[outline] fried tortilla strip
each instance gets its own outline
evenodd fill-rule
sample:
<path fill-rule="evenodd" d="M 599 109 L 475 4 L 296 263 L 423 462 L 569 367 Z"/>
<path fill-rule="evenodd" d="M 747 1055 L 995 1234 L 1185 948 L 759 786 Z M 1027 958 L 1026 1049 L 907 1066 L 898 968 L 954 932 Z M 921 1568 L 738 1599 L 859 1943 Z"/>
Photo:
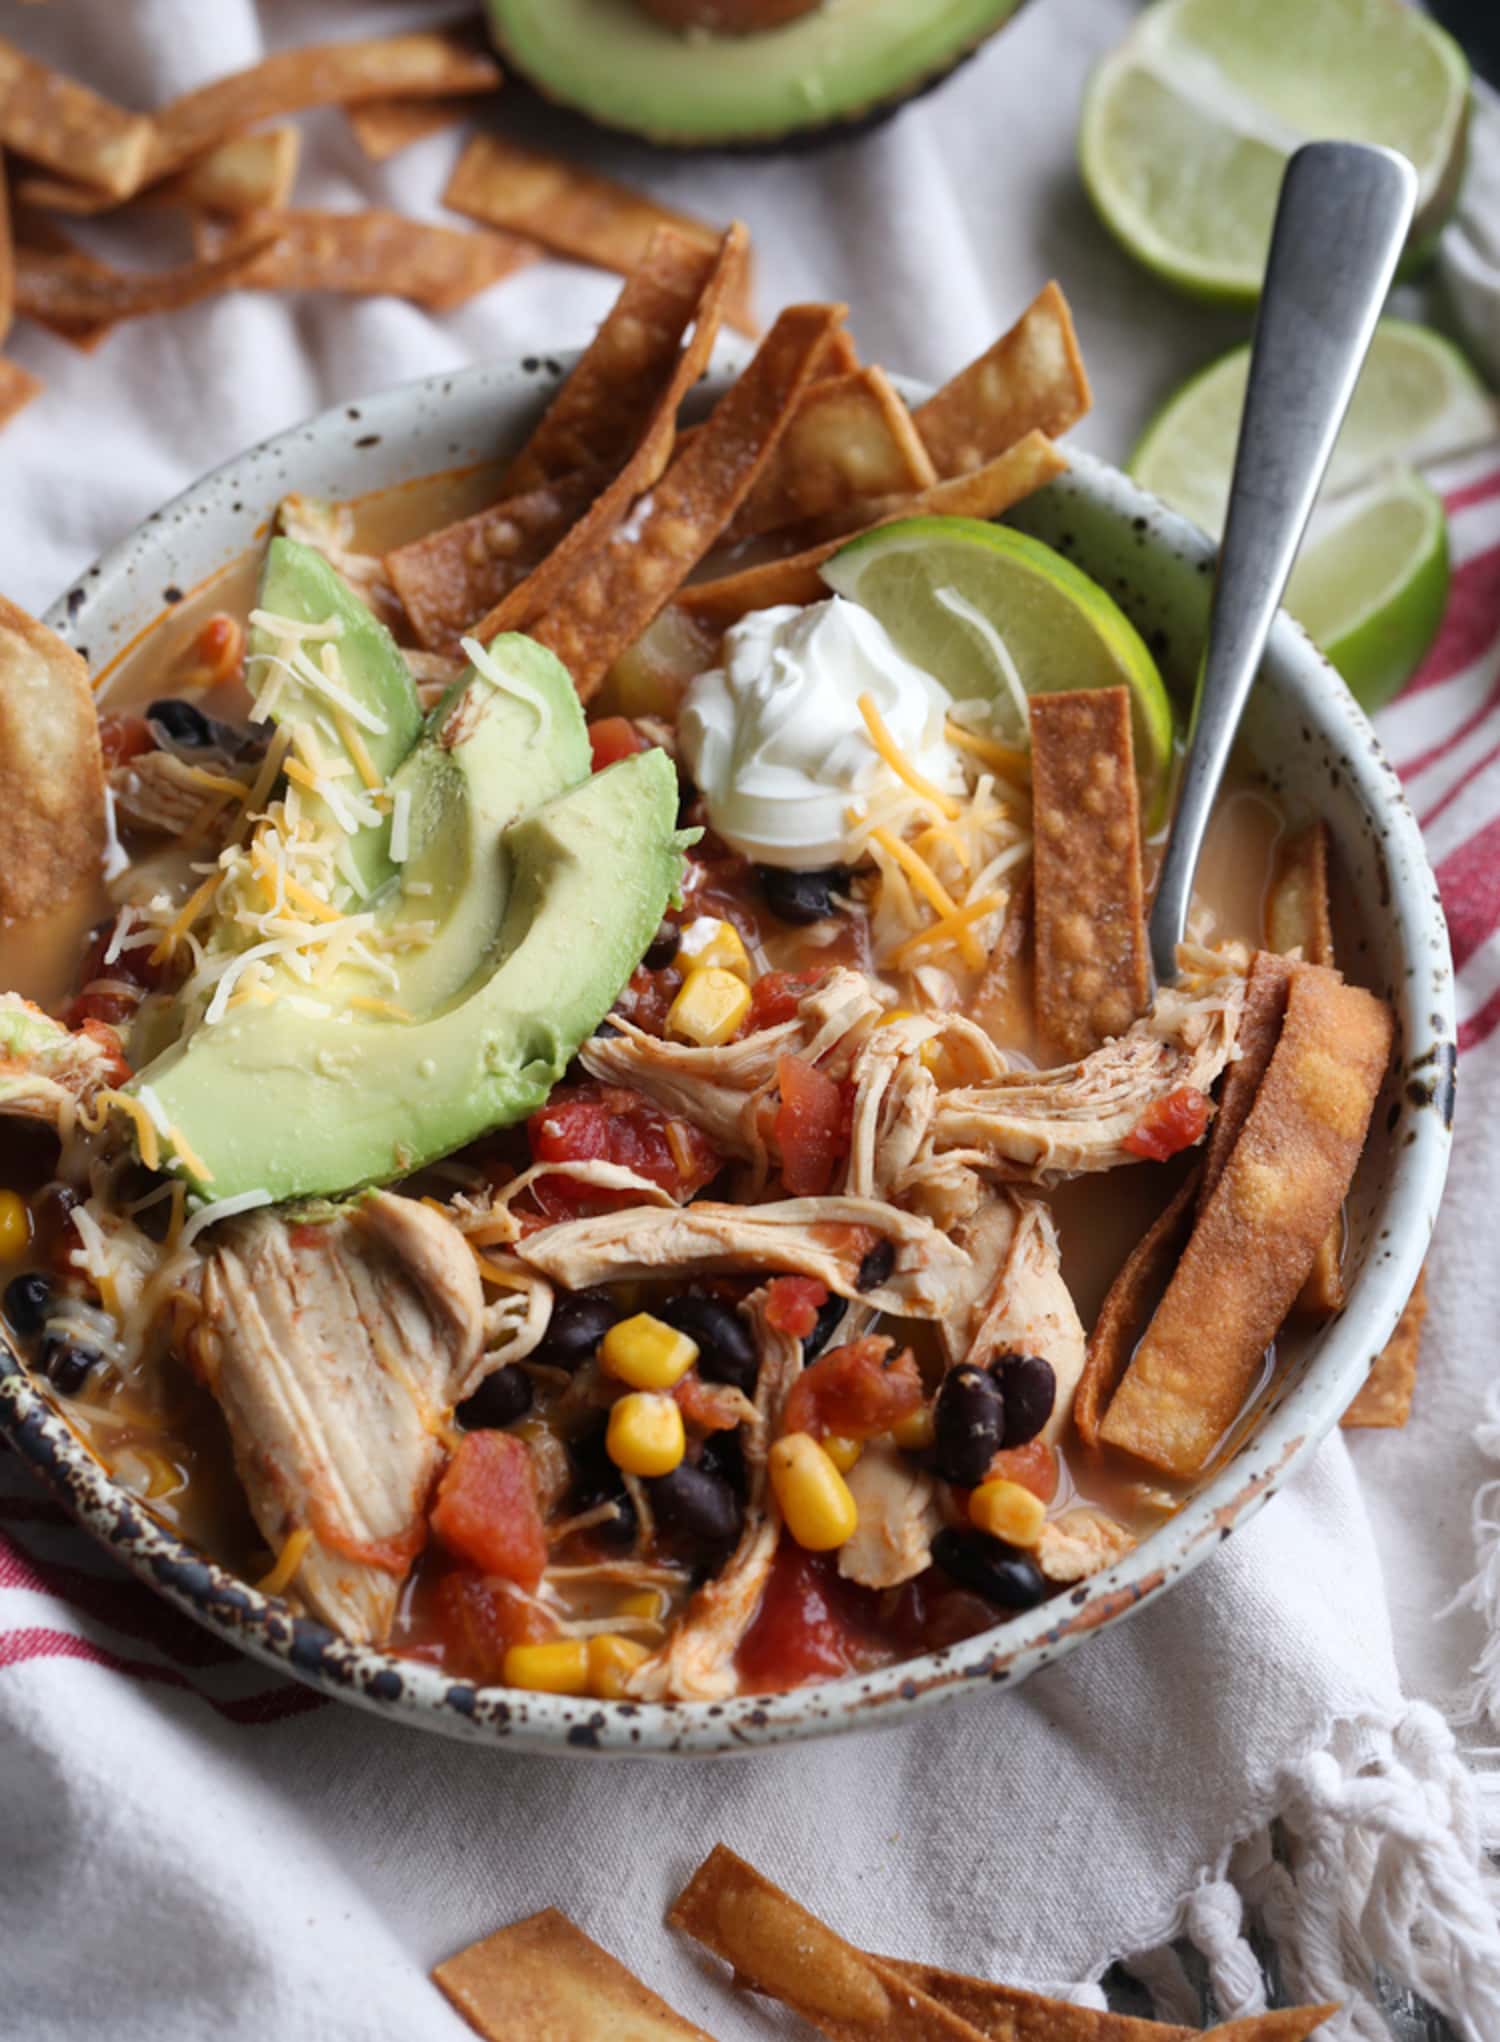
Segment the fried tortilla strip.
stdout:
<path fill-rule="evenodd" d="M 647 496 L 666 471 L 675 447 L 677 412 L 684 397 L 706 368 L 722 320 L 724 305 L 741 269 L 746 241 L 744 229 L 737 224 L 727 231 L 697 304 L 691 337 L 682 349 L 627 460 L 581 518 L 574 523 L 535 570 L 473 627 L 483 639 L 503 630 L 529 628 L 534 620 L 560 600 L 564 590 L 603 554 L 637 502 Z"/>
<path fill-rule="evenodd" d="M 1111 1284 L 1089 1337 L 1084 1368 L 1075 1393 L 1072 1418 L 1080 1437 L 1088 1447 L 1097 1447 L 1104 1413 L 1122 1379 L 1141 1328 L 1164 1291 L 1189 1233 L 1202 1174 L 1201 1168 L 1187 1178 L 1130 1253 Z"/>
<path fill-rule="evenodd" d="M 459 100 L 413 100 L 396 98 L 364 101 L 346 108 L 346 119 L 363 154 L 374 162 L 383 162 L 417 142 L 459 124 L 468 110 L 467 102 Z"/>
<path fill-rule="evenodd" d="M 109 266 L 85 251 L 51 219 L 33 207 L 17 205 L 13 219 L 15 249 L 27 248 L 44 255 L 65 255 L 71 258 L 74 270 L 103 278 L 112 274 Z M 93 352 L 113 329 L 113 319 L 83 321 L 54 318 L 34 309 L 28 316 L 83 352 Z"/>
<path fill-rule="evenodd" d="M 0 356 L 0 430 L 42 391 L 44 387 L 42 381 L 13 361 Z"/>
<path fill-rule="evenodd" d="M 99 868 L 106 837 L 104 776 L 94 698 L 84 660 L 57 635 L 0 596 L 0 920 L 21 919 L 53 909 Z"/>
<path fill-rule="evenodd" d="M 565 257 L 628 275 L 641 261 L 656 229 L 667 224 L 705 248 L 717 245 L 719 230 L 565 160 L 490 133 L 470 139 L 442 197 L 446 205 L 485 223 L 528 236 Z M 724 315 L 738 329 L 754 338 L 760 330 L 749 308 L 748 266 Z"/>
<path fill-rule="evenodd" d="M 262 212 L 282 210 L 291 194 L 300 158 L 301 137 L 297 129 L 283 125 L 260 133 L 232 138 L 191 163 L 185 170 L 152 189 L 151 201 L 182 206 L 239 220 Z"/>
<path fill-rule="evenodd" d="M 462 1950 L 434 1968 L 432 1978 L 460 2014 L 488 2042 L 516 2042 L 523 2036 L 541 2042 L 662 2042 L 713 2042 L 705 2031 L 684 2019 L 559 1911 L 549 1907 Z"/>
<path fill-rule="evenodd" d="M 46 253 L 23 244 L 16 251 L 16 304 L 19 311 L 52 326 L 93 328 L 100 324 L 177 309 L 240 286 L 267 247 L 270 237 L 262 234 L 234 252 L 216 260 L 197 261 L 166 270 L 129 272 L 112 269 L 84 255 Z"/>
<path fill-rule="evenodd" d="M 881 1956 L 872 1960 L 994 2042 L 1203 2042 L 1197 2030 L 1096 2010 L 926 1965 Z"/>
<path fill-rule="evenodd" d="M 719 536 L 761 472 L 806 385 L 823 338 L 843 316 L 843 307 L 812 305 L 785 310 L 750 364 L 717 404 L 705 430 L 646 493 L 637 495 L 627 519 L 614 510 L 602 542 L 585 554 L 576 571 L 549 595 L 545 609 L 534 609 L 534 589 L 551 581 L 551 559 L 500 606 L 501 620 L 485 628 L 522 628 L 558 654 L 585 702 L 595 692 L 615 659 L 637 640 Z M 605 497 L 613 497 L 630 478 L 633 460 Z M 566 554 L 573 535 L 557 551 Z"/>
<path fill-rule="evenodd" d="M 0 38 L 0 145 L 73 181 L 119 198 L 135 189 L 146 167 L 153 138 L 152 121 L 111 103 L 80 84 L 31 59 L 6 40 Z"/>
<path fill-rule="evenodd" d="M 604 480 L 601 472 L 586 470 L 512 497 L 391 552 L 385 559 L 385 570 L 403 605 L 420 644 L 432 651 L 453 652 L 478 616 L 493 608 L 548 555 L 558 538 L 598 492 Z"/>
<path fill-rule="evenodd" d="M 1133 755 L 1129 690 L 1122 687 L 1035 695 L 1029 701 L 1032 759 L 1035 906 L 1035 999 L 1038 1030 L 1066 1061 L 1078 1061 L 1130 1026 L 1150 1005 L 1150 976 L 1145 927 L 1139 810 Z"/>
<path fill-rule="evenodd" d="M 1199 1199 L 1200 1210 L 1217 1185 L 1255 1101 L 1281 1035 L 1292 973 L 1291 962 L 1271 952 L 1256 953 L 1247 981 L 1234 1058 L 1226 1072 L 1215 1117 L 1206 1145 Z"/>
<path fill-rule="evenodd" d="M 954 476 L 977 468 L 1037 429 L 1056 439 L 1090 409 L 1091 394 L 1066 299 L 1055 282 L 1049 282 L 1020 318 L 992 347 L 947 383 L 915 411 L 916 426 L 941 476 Z"/>
<path fill-rule="evenodd" d="M 1318 2005 L 1279 2009 L 1230 2021 L 1205 2032 L 1200 2042 L 1303 2042 L 1340 2010 L 1337 2002 Z"/>
<path fill-rule="evenodd" d="M 1344 1428 L 1400 1428 L 1409 1418 L 1424 1321 L 1429 1307 L 1424 1266 L 1391 1337 L 1372 1365 L 1369 1374 L 1342 1417 Z"/>
<path fill-rule="evenodd" d="M 511 236 L 434 226 L 392 211 L 372 208 L 352 213 L 299 208 L 268 215 L 242 229 L 268 237 L 259 256 L 239 281 L 244 288 L 327 291 L 351 295 L 398 296 L 437 312 L 454 308 L 538 258 L 536 249 Z M 221 223 L 200 218 L 194 237 L 201 251 L 214 252 L 236 245 Z"/>
<path fill-rule="evenodd" d="M 1066 462 L 1042 432 L 1033 432 L 1011 449 L 971 473 L 942 481 L 913 495 L 864 508 L 874 513 L 858 528 L 865 531 L 896 518 L 936 515 L 995 517 L 1067 468 Z M 678 607 L 706 629 L 720 633 L 750 611 L 783 603 L 807 603 L 822 599 L 828 592 L 817 570 L 852 534 L 834 536 L 787 558 L 769 560 L 732 574 L 682 588 L 675 600 Z"/>
<path fill-rule="evenodd" d="M 1321 818 L 1286 842 L 1280 852 L 1266 907 L 1267 945 L 1277 953 L 1299 951 L 1309 963 L 1331 966 L 1335 963 L 1328 875 L 1330 830 Z M 1342 1271 L 1344 1234 L 1341 1214 L 1323 1239 L 1295 1308 L 1299 1315 L 1321 1323 L 1342 1309 L 1345 1299 Z"/>
<path fill-rule="evenodd" d="M 733 1967 L 737 1982 L 792 2009 L 834 2042 L 869 2042 L 873 2035 L 901 2036 L 903 2042 L 981 2042 L 985 2032 L 949 2010 L 880 1959 L 856 1949 L 743 1860 L 719 1844 L 697 1870 L 666 1916 L 668 1924 L 686 1933 Z"/>
<path fill-rule="evenodd" d="M 735 518 L 727 537 L 742 540 L 828 515 L 846 514 L 869 499 L 911 493 L 934 485 L 938 476 L 907 409 L 882 369 L 870 366 L 839 377 L 820 375 L 805 394 L 763 476 Z"/>
<path fill-rule="evenodd" d="M 1239 1411 L 1354 1175 L 1390 1053 L 1393 1021 L 1384 1003 L 1323 967 L 1292 964 L 1282 1031 L 1247 1119 L 1100 1428 L 1101 1439 L 1175 1476 L 1193 1476 L 1203 1468 Z"/>

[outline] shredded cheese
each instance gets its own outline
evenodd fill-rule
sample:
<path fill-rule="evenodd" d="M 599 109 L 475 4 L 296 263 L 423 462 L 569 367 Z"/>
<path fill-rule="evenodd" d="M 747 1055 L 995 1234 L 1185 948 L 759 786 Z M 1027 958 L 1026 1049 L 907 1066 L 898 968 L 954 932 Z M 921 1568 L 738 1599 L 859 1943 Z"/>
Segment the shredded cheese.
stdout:
<path fill-rule="evenodd" d="M 349 1007 L 409 1024 L 413 1018 L 410 1012 L 391 1001 L 376 997 L 356 994 L 349 996 L 347 1003 Z"/>
<path fill-rule="evenodd" d="M 877 828 L 871 832 L 872 838 L 902 870 L 941 918 L 949 918 L 957 912 L 957 905 L 930 867 L 913 848 L 884 828 Z"/>
<path fill-rule="evenodd" d="M 914 792 L 931 803 L 951 821 L 957 818 L 961 808 L 956 800 L 943 792 L 916 770 L 899 750 L 870 693 L 864 692 L 858 698 L 857 705 L 873 746 L 893 773 Z"/>
<path fill-rule="evenodd" d="M 975 733 L 949 718 L 944 729 L 949 742 L 957 748 L 981 760 L 1021 789 L 1029 789 L 1029 764 L 1027 751 Z"/>
<path fill-rule="evenodd" d="M 179 1244 L 184 1249 L 191 1246 L 201 1232 L 220 1221 L 274 1202 L 266 1190 L 252 1190 L 200 1206 L 185 1223 Z"/>
<path fill-rule="evenodd" d="M 972 925 L 1003 906 L 1005 897 L 997 892 L 981 896 L 959 908 L 952 914 L 920 931 L 900 945 L 892 954 L 891 961 L 898 969 L 905 969 L 910 957 L 922 949 L 951 945 L 961 948 L 966 934 L 972 942 Z"/>
<path fill-rule="evenodd" d="M 305 1527 L 298 1527 L 291 1532 L 283 1543 L 272 1568 L 254 1584 L 259 1593 L 269 1596 L 280 1596 L 288 1589 L 302 1565 L 312 1542 L 312 1532 Z"/>
<path fill-rule="evenodd" d="M 461 649 L 479 677 L 499 692 L 509 694 L 531 707 L 537 716 L 537 727 L 528 742 L 544 741 L 551 735 L 551 706 L 544 694 L 515 675 L 503 672 L 486 648 L 475 639 L 465 638 L 460 641 Z"/>
<path fill-rule="evenodd" d="M 172 956 L 179 940 L 184 937 L 208 905 L 217 890 L 218 876 L 216 871 L 192 893 L 150 954 L 150 964 L 159 965 Z"/>

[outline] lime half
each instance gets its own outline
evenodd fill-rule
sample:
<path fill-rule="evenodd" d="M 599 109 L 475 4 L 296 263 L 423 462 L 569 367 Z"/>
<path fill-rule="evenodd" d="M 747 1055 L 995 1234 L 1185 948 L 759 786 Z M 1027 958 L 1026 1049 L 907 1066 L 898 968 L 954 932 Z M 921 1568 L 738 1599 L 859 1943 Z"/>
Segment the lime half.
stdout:
<path fill-rule="evenodd" d="M 1320 503 L 1286 597 L 1287 606 L 1322 647 L 1367 709 L 1389 700 L 1419 663 L 1440 622 L 1448 578 L 1445 524 L 1440 501 L 1414 471 L 1415 465 L 1487 444 L 1500 427 L 1500 409 L 1458 350 L 1426 328 L 1390 319 L 1381 322 L 1340 435 Z M 1128 464 L 1135 479 L 1217 538 L 1221 532 L 1250 352 L 1242 346 L 1213 363 L 1185 385 L 1151 423 Z"/>
<path fill-rule="evenodd" d="M 1130 690 L 1136 765 L 1147 813 L 1152 815 L 1166 787 L 1173 737 L 1173 714 L 1160 672 L 1135 628 L 1107 593 L 1068 560 L 1034 538 L 981 520 L 940 516 L 891 522 L 849 543 L 824 564 L 821 575 L 832 589 L 874 613 L 903 653 L 948 688 L 964 721 L 979 720 L 1005 742 L 1027 743 L 1026 695 L 1124 685 Z"/>
<path fill-rule="evenodd" d="M 1469 68 L 1458 46 L 1418 10 L 1397 0 L 1158 0 L 1092 76 L 1085 98 L 1078 148 L 1085 184 L 1106 226 L 1133 256 L 1173 284 L 1216 302 L 1250 302 L 1258 295 L 1281 175 L 1291 151 L 1309 139 L 1349 139 L 1385 144 L 1406 155 L 1419 173 L 1419 196 L 1411 246 L 1415 252 L 1431 242 L 1457 195 L 1469 94 Z"/>

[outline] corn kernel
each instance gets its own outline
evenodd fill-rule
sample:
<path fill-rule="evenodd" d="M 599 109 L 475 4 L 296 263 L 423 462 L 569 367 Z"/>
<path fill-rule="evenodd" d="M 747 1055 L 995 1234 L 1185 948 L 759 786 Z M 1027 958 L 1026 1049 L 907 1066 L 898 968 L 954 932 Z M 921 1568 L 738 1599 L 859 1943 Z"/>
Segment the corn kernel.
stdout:
<path fill-rule="evenodd" d="M 635 1640 L 617 1634 L 598 1634 L 588 1640 L 589 1691 L 596 1697 L 607 1699 L 624 1699 L 629 1678 L 650 1655 L 648 1648 Z"/>
<path fill-rule="evenodd" d="M 660 1622 L 665 1617 L 669 1599 L 665 1591 L 660 1589 L 642 1589 L 625 1594 L 617 1604 L 616 1615 L 642 1618 Z"/>
<path fill-rule="evenodd" d="M 769 1470 L 772 1486 L 790 1534 L 807 1551 L 828 1551 L 843 1545 L 857 1527 L 859 1511 L 841 1473 L 822 1445 L 806 1433 L 793 1433 L 777 1441 L 770 1451 Z"/>
<path fill-rule="evenodd" d="M 687 1448 L 681 1410 L 672 1398 L 657 1393 L 633 1392 L 619 1399 L 611 1409 L 606 1434 L 606 1450 L 611 1461 L 623 1471 L 647 1478 L 667 1474 L 680 1464 Z"/>
<path fill-rule="evenodd" d="M 580 1639 L 560 1639 L 541 1643 L 519 1644 L 508 1647 L 503 1658 L 503 1680 L 506 1685 L 535 1691 L 571 1695 L 588 1693 L 590 1672 L 588 1642 Z"/>
<path fill-rule="evenodd" d="M 643 1311 L 628 1319 L 617 1321 L 605 1334 L 600 1347 L 600 1359 L 605 1372 L 637 1390 L 670 1390 L 684 1377 L 698 1359 L 699 1347 L 688 1335 Z"/>
<path fill-rule="evenodd" d="M 983 1482 L 972 1492 L 969 1501 L 969 1516 L 976 1527 L 994 1537 L 1020 1547 L 1036 1546 L 1046 1517 L 1046 1506 L 1031 1490 L 1007 1478 Z"/>
<path fill-rule="evenodd" d="M 691 970 L 668 1011 L 667 1024 L 671 1032 L 701 1047 L 721 1046 L 732 1038 L 750 1009 L 751 999 L 749 987 L 732 972 L 714 965 Z"/>
<path fill-rule="evenodd" d="M 29 1247 L 31 1235 L 30 1216 L 26 1202 L 13 1190 L 0 1191 L 0 1262 L 8 1263 L 18 1261 Z"/>
<path fill-rule="evenodd" d="M 922 1065 L 931 1073 L 941 1079 L 948 1065 L 948 1053 L 941 1039 L 937 1037 L 931 1037 L 921 1044 L 918 1054 Z"/>
<path fill-rule="evenodd" d="M 934 1409 L 930 1401 L 890 1428 L 890 1438 L 896 1446 L 909 1451 L 924 1451 L 932 1446 L 935 1435 Z"/>
<path fill-rule="evenodd" d="M 841 1474 L 847 1474 L 859 1460 L 864 1445 L 861 1441 L 843 1435 L 827 1435 L 820 1441 L 824 1451 Z"/>
<path fill-rule="evenodd" d="M 731 972 L 748 982 L 752 974 L 751 961 L 737 928 L 731 922 L 701 916 L 682 929 L 678 958 L 683 969 L 690 974 L 700 969 L 717 968 Z"/>
<path fill-rule="evenodd" d="M 887 1011 L 876 1025 L 878 1029 L 888 1027 L 910 1018 L 917 1018 L 916 1010 L 900 1007 L 896 1007 Z"/>

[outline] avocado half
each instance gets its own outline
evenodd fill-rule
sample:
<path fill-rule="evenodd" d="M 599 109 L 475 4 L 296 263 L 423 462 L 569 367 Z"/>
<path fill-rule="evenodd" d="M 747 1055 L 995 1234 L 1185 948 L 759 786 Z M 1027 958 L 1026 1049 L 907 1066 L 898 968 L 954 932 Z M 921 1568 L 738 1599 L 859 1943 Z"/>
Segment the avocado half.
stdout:
<path fill-rule="evenodd" d="M 487 0 L 494 40 L 511 66 L 545 97 L 598 123 L 670 147 L 722 147 L 767 145 L 848 126 L 894 108 L 942 78 L 1016 13 L 1023 0 L 829 0 L 779 27 L 751 34 L 676 33 L 635 0 Z"/>

